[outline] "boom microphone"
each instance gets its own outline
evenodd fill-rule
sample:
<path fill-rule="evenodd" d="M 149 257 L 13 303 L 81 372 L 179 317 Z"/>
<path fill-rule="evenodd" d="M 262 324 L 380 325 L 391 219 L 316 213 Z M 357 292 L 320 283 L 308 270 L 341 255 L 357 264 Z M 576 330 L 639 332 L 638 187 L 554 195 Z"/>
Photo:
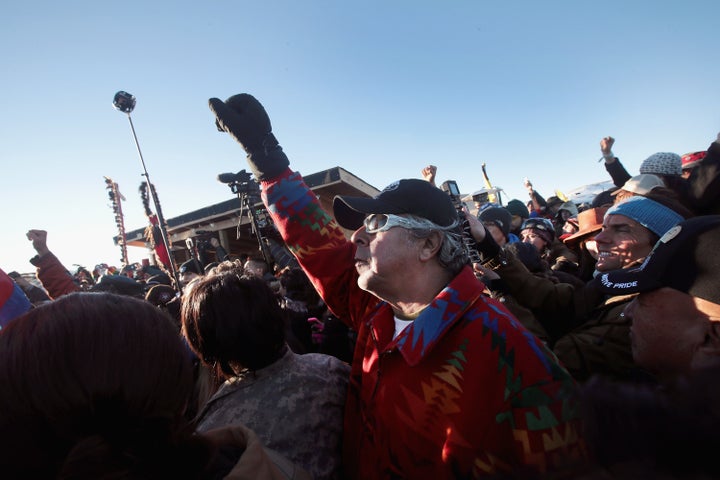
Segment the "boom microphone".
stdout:
<path fill-rule="evenodd" d="M 233 183 L 238 181 L 238 173 L 222 173 L 217 175 L 217 180 L 222 183 L 227 183 L 225 184 Z"/>
<path fill-rule="evenodd" d="M 116 93 L 113 101 L 113 105 L 117 110 L 127 114 L 133 137 L 140 159 L 144 174 L 143 173 L 149 194 L 153 201 L 155 208 L 155 215 L 163 246 L 168 257 L 168 266 L 175 284 L 176 289 L 180 289 L 180 284 L 178 274 L 174 264 L 174 259 L 171 257 L 172 253 L 171 249 L 165 221 L 160 208 L 158 199 L 148 173 L 130 114 L 133 110 L 137 101 L 134 96 L 124 91 L 120 91 Z M 162 264 L 165 261 L 160 260 Z"/>

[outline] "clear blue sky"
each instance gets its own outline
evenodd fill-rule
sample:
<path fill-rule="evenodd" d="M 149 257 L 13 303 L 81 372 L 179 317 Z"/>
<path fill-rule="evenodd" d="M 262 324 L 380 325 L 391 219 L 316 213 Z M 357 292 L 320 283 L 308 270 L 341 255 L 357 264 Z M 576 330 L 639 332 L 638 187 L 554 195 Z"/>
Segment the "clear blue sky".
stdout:
<path fill-rule="evenodd" d="M 216 182 L 216 174 L 245 168 L 243 149 L 215 129 L 206 99 L 250 92 L 264 104 L 293 168 L 307 174 L 340 165 L 379 189 L 397 178 L 419 177 L 423 165 L 438 165 L 438 182 L 454 178 L 465 193 L 482 187 L 480 164 L 485 162 L 492 182 L 506 190 L 505 199 L 527 197 L 521 182 L 526 175 L 544 195 L 608 179 L 599 159 L 599 139 L 608 134 L 617 138 L 614 150 L 632 174 L 644 158 L 657 151 L 687 152 L 706 149 L 720 129 L 720 41 L 716 30 L 720 7 L 717 1 L 480 1 L 273 1 L 213 0 L 209 1 L 12 2 L 3 8 L 0 48 L 2 63 L 0 113 L 2 232 L 0 268 L 28 273 L 33 249 L 25 234 L 31 227 L 49 230 L 49 245 L 68 268 L 104 262 L 119 265 L 120 249 L 111 242 L 117 231 L 103 176 L 114 179 L 127 200 L 123 205 L 127 230 L 145 227 L 146 221 L 138 192 L 142 170 L 126 115 L 112 109 L 111 100 L 119 89 L 138 97 L 132 117 L 151 179 L 156 186 L 166 219 L 233 197 L 227 186 Z M 146 257 L 144 249 L 129 248 L 131 262 Z"/>

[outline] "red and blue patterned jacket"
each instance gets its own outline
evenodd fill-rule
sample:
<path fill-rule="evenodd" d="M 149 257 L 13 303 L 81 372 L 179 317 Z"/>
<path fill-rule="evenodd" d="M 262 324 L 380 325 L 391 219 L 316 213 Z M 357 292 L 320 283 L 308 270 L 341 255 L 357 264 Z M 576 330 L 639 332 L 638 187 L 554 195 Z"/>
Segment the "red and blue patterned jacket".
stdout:
<path fill-rule="evenodd" d="M 409 327 L 393 340 L 394 316 L 390 306 L 357 286 L 353 244 L 345 238 L 343 231 L 324 210 L 298 174 L 287 170 L 279 177 L 263 182 L 263 198 L 282 236 L 331 310 L 358 332 L 344 420 L 344 470 L 349 478 L 368 479 L 401 478 L 472 478 L 508 473 L 524 475 L 561 470 L 584 458 L 584 445 L 579 435 L 578 415 L 572 397 L 575 384 L 558 360 L 499 303 L 482 294 L 484 288 L 468 267 L 458 274 Z"/>

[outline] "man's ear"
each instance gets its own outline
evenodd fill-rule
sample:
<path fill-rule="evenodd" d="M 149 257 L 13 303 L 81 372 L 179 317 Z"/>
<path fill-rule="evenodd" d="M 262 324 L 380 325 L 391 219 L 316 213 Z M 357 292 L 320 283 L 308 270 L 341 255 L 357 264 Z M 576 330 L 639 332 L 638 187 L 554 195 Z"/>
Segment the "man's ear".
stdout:
<path fill-rule="evenodd" d="M 693 362 L 693 368 L 703 367 L 720 364 L 720 321 L 713 321 L 711 320 L 707 329 L 704 341 L 700 347 L 695 351 Z"/>
<path fill-rule="evenodd" d="M 711 320 L 708 333 L 710 343 L 712 344 L 715 350 L 717 355 L 720 355 L 720 321 L 716 320 Z"/>
<path fill-rule="evenodd" d="M 427 261 L 436 256 L 437 256 L 441 248 L 444 237 L 441 232 L 437 231 L 433 231 L 428 237 L 422 240 L 421 249 L 419 253 L 421 261 Z"/>

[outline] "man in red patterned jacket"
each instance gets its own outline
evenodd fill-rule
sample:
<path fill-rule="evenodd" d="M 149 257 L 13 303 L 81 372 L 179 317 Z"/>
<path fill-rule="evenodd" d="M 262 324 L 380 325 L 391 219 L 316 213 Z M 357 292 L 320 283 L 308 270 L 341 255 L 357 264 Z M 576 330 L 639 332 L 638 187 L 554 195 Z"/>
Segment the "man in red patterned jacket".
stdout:
<path fill-rule="evenodd" d="M 565 470 L 582 461 L 584 452 L 571 393 L 575 383 L 553 355 L 501 305 L 483 294 L 483 285 L 475 278 L 461 243 L 458 215 L 448 195 L 421 179 L 408 179 L 393 183 L 374 198 L 336 198 L 333 207 L 337 223 L 322 208 L 299 174 L 290 170 L 288 160 L 271 131 L 270 121 L 262 105 L 253 97 L 243 93 L 225 101 L 213 98 L 209 105 L 216 116 L 218 128 L 229 133 L 246 149 L 248 162 L 263 190 L 263 199 L 285 241 L 331 310 L 358 333 L 351 373 L 344 427 L 344 469 L 349 478 L 368 479 L 399 478 L 470 478 L 507 474 L 529 476 Z M 349 242 L 338 224 L 355 232 Z"/>

